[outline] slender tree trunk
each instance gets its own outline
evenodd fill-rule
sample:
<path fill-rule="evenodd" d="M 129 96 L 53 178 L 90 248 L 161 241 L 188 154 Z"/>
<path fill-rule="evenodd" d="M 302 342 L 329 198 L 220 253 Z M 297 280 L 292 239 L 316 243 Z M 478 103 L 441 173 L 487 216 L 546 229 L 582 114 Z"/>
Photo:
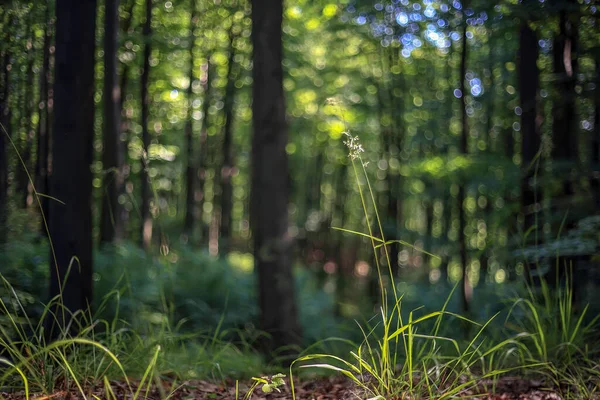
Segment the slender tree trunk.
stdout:
<path fill-rule="evenodd" d="M 225 96 L 225 102 L 224 106 L 225 120 L 222 151 L 223 155 L 223 162 L 220 175 L 221 180 L 220 184 L 221 188 L 221 204 L 220 227 L 221 243 L 219 247 L 220 252 L 224 255 L 228 253 L 230 248 L 231 234 L 233 195 L 233 187 L 231 181 L 234 169 L 233 148 L 233 131 L 232 131 L 234 115 L 235 85 L 236 76 L 237 78 L 235 63 L 235 41 L 236 37 L 233 22 L 229 34 L 229 49 L 227 81 Z"/>
<path fill-rule="evenodd" d="M 61 296 L 63 305 L 68 311 L 58 306 L 53 311 L 61 330 L 71 318 L 71 313 L 90 308 L 92 298 L 92 217 L 91 213 L 92 191 L 92 181 L 91 164 L 93 160 L 94 106 L 94 87 L 96 0 L 80 0 L 72 2 L 58 2 L 56 6 L 56 44 L 55 119 L 53 145 L 53 171 L 49 194 L 63 202 L 51 201 L 49 228 L 53 244 L 50 267 L 50 298 Z M 50 339 L 57 338 L 59 330 L 52 318 L 47 318 L 49 325 L 46 331 Z M 71 329 L 77 331 L 77 323 L 73 323 Z"/>
<path fill-rule="evenodd" d="M 288 161 L 285 149 L 287 142 L 287 128 L 285 112 L 285 98 L 283 89 L 282 50 L 282 22 L 283 0 L 252 0 L 253 81 L 253 114 L 251 220 L 254 243 L 254 252 L 259 285 L 259 302 L 261 313 L 261 329 L 271 336 L 263 345 L 267 354 L 281 347 L 300 343 L 301 335 L 294 292 L 294 280 L 292 272 L 292 239 L 288 233 L 288 198 L 290 182 L 288 172 Z"/>
<path fill-rule="evenodd" d="M 130 167 L 128 154 L 129 150 L 130 135 L 129 130 L 131 121 L 124 109 L 124 103 L 128 87 L 130 72 L 130 64 L 123 62 L 119 85 L 120 89 L 119 110 L 121 116 L 120 137 L 120 144 L 122 157 L 121 178 L 123 183 L 121 186 L 121 195 L 126 197 L 130 195 L 127 191 L 127 185 L 130 175 Z M 122 32 L 126 35 L 132 34 L 132 24 L 136 2 L 135 0 L 131 0 L 127 10 L 127 15 L 123 20 L 121 26 Z M 129 220 L 129 212 L 126 207 L 120 207 L 120 219 L 122 224 L 123 236 L 126 236 L 126 231 L 128 234 L 127 223 Z"/>
<path fill-rule="evenodd" d="M 208 114 L 210 106 L 212 73 L 211 71 L 210 56 L 208 56 L 206 62 L 202 68 L 201 82 L 203 90 L 202 119 L 202 124 L 200 132 L 200 148 L 198 154 L 198 168 L 196 174 L 197 181 L 194 199 L 197 203 L 197 219 L 200 224 L 200 232 L 202 240 L 208 239 L 208 227 L 203 220 L 205 193 L 204 189 L 206 177 L 206 166 L 208 138 L 208 129 L 209 123 Z"/>
<path fill-rule="evenodd" d="M 152 21 L 152 0 L 146 0 L 146 18 L 143 29 L 143 35 L 145 42 L 143 68 L 141 78 L 141 98 L 142 100 L 141 113 L 143 155 L 141 160 L 142 164 L 141 174 L 141 241 L 142 245 L 145 249 L 149 249 L 152 241 L 152 217 L 150 213 L 150 184 L 148 174 L 150 137 L 149 130 L 149 112 L 150 98 L 148 90 L 150 67 L 152 29 L 151 25 Z"/>
<path fill-rule="evenodd" d="M 39 120 L 37 128 L 37 157 L 35 169 L 36 192 L 43 194 L 47 194 L 48 190 L 48 164 L 49 148 L 50 144 L 49 139 L 49 102 L 50 63 L 51 25 L 50 1 L 46 0 L 45 18 L 45 26 L 42 63 L 40 73 L 39 113 Z M 39 196 L 40 207 L 40 211 L 43 215 L 44 220 L 48 218 L 48 199 L 43 196 Z M 46 222 L 43 220 L 40 226 L 40 232 L 42 236 L 46 236 Z"/>
<path fill-rule="evenodd" d="M 434 211 L 434 204 L 435 202 L 433 198 L 428 199 L 424 200 L 426 224 L 426 233 L 424 243 L 424 250 L 430 253 L 432 250 L 433 228 L 434 218 L 435 218 Z M 427 277 L 429 276 L 429 272 L 432 270 L 431 265 L 431 255 L 424 253 L 422 254 L 423 260 L 423 265 L 427 273 Z"/>
<path fill-rule="evenodd" d="M 461 287 L 462 301 L 462 308 L 465 313 L 470 312 L 470 303 L 472 291 L 468 276 L 468 263 L 466 237 L 466 219 L 464 203 L 466 198 L 465 178 L 463 175 L 459 188 L 457 200 L 459 213 L 459 251 L 462 269 L 462 283 Z M 460 143 L 459 150 L 461 154 L 468 155 L 468 141 L 469 131 L 466 99 L 467 95 L 466 81 L 468 45 L 468 36 L 467 38 L 468 25 L 465 17 L 462 34 L 463 42 L 463 46 L 461 54 L 460 73 L 461 106 L 462 118 L 462 133 L 460 139 Z"/>
<path fill-rule="evenodd" d="M 347 292 L 348 280 L 348 276 L 352 276 L 355 260 L 352 259 L 352 253 L 351 248 L 344 248 L 344 236 L 343 232 L 339 231 L 335 234 L 334 241 L 335 239 L 334 258 L 337 265 L 336 275 L 335 298 L 335 306 L 334 311 L 336 316 L 342 316 L 342 306 L 345 302 Z M 348 182 L 347 184 L 349 165 L 342 165 L 341 175 L 338 180 L 335 192 L 335 200 L 334 213 L 338 215 L 335 227 L 344 227 L 346 222 L 346 205 Z"/>
<path fill-rule="evenodd" d="M 119 133 L 121 128 L 120 113 L 121 97 L 117 71 L 117 60 L 119 17 L 118 12 L 119 0 L 105 0 L 105 7 L 104 67 L 103 107 L 103 147 L 102 160 L 104 172 L 100 226 L 100 243 L 104 244 L 113 242 L 122 237 L 123 227 L 118 197 L 123 191 L 121 146 Z"/>
<path fill-rule="evenodd" d="M 190 23 L 190 42 L 189 55 L 190 59 L 189 74 L 189 85 L 187 93 L 188 107 L 188 113 L 185 128 L 186 150 L 187 157 L 186 160 L 186 192 L 184 224 L 184 233 L 188 236 L 193 236 L 195 211 L 195 193 L 196 171 L 194 160 L 193 123 L 193 83 L 195 78 L 194 71 L 194 55 L 195 41 L 196 37 L 194 32 L 197 24 L 197 0 L 191 0 L 191 7 L 192 9 Z"/>
<path fill-rule="evenodd" d="M 392 158 L 397 157 L 403 146 L 404 140 L 404 126 L 403 119 L 404 115 L 403 98 L 397 93 L 402 93 L 404 88 L 404 83 L 400 74 L 394 74 L 389 71 L 389 82 L 387 89 L 387 96 L 389 103 L 389 113 L 388 115 L 391 119 L 390 130 L 384 145 L 385 152 L 387 153 L 388 169 L 386 178 L 388 186 L 387 207 L 387 220 L 388 232 L 386 232 L 386 240 L 399 240 L 403 217 L 402 212 L 402 200 L 403 178 L 398 172 L 392 172 L 391 163 Z M 389 246 L 389 255 L 392 269 L 392 273 L 395 279 L 399 277 L 400 269 L 398 261 L 398 256 L 400 249 L 400 244 L 396 242 Z M 399 61 L 394 58 L 394 52 L 390 51 L 388 55 L 389 69 L 395 66 L 400 66 Z M 380 95 L 380 103 L 382 99 Z"/>
<path fill-rule="evenodd" d="M 483 132 L 482 139 L 485 144 L 485 151 L 490 153 L 493 151 L 492 140 L 492 135 L 494 128 L 494 110 L 495 80 L 493 71 L 496 63 L 496 59 L 495 54 L 497 43 L 496 35 L 493 29 L 489 29 L 488 60 L 489 62 L 487 68 L 490 78 L 490 86 L 486 95 L 486 116 L 487 118 L 485 130 Z M 486 234 L 484 248 L 480 257 L 480 279 L 485 283 L 488 276 L 490 253 L 490 242 L 488 238 L 492 237 L 492 229 L 493 209 L 491 204 L 492 200 L 491 194 L 488 189 L 486 195 L 484 196 L 485 202 L 482 212 L 482 218 L 485 223 Z"/>
<path fill-rule="evenodd" d="M 17 188 L 19 196 L 19 207 L 26 208 L 28 205 L 28 199 L 32 188 L 29 181 L 28 174 L 30 170 L 32 155 L 32 149 L 34 138 L 32 115 L 34 107 L 33 102 L 34 73 L 33 69 L 34 65 L 34 52 L 33 43 L 34 35 L 32 10 L 28 16 L 28 26 L 27 30 L 28 38 L 25 51 L 27 56 L 26 71 L 25 78 L 23 82 L 23 101 L 20 121 L 25 134 L 21 150 L 22 164 L 20 161 L 17 166 Z"/>

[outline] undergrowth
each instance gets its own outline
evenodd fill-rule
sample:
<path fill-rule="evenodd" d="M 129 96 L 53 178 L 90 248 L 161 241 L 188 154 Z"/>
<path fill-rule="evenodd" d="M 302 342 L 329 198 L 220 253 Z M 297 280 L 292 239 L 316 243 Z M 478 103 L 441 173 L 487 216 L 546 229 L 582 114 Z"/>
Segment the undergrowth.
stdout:
<path fill-rule="evenodd" d="M 346 128 L 344 134 L 366 222 L 366 233 L 343 228 L 333 228 L 367 238 L 371 242 L 381 295 L 380 312 L 371 322 L 360 326 L 364 340 L 345 358 L 326 353 L 311 353 L 298 358 L 289 369 L 292 376 L 295 367 L 331 370 L 344 375 L 356 385 L 359 397 L 377 400 L 404 398 L 443 399 L 493 392 L 500 376 L 513 373 L 525 376 L 537 374 L 547 378 L 547 388 L 557 390 L 567 398 L 593 398 L 600 388 L 598 378 L 600 366 L 597 361 L 597 343 L 589 347 L 586 341 L 596 325 L 597 318 L 585 323 L 587 306 L 577 317 L 572 308 L 572 292 L 568 281 L 565 289 L 551 290 L 544 281 L 541 287 L 543 295 L 541 301 L 529 287 L 528 295 L 515 301 L 507 316 L 505 325 L 516 329 L 518 333 L 506 334 L 504 339 L 494 340 L 494 335 L 487 334 L 486 329 L 495 322 L 498 313 L 482 324 L 447 310 L 450 294 L 441 310 L 424 314 L 418 309 L 408 312 L 408 319 L 402 312 L 403 294 L 396 288 L 394 279 L 388 279 L 393 273 L 387 246 L 396 242 L 410 246 L 402 240 L 385 238 L 374 192 L 361 154 L 365 152 L 357 137 L 351 134 L 344 119 L 340 116 Z M 441 326 L 461 325 L 465 336 L 458 338 L 441 335 Z M 295 400 L 294 382 L 291 378 L 292 392 Z M 515 318 L 517 309 L 522 314 Z"/>

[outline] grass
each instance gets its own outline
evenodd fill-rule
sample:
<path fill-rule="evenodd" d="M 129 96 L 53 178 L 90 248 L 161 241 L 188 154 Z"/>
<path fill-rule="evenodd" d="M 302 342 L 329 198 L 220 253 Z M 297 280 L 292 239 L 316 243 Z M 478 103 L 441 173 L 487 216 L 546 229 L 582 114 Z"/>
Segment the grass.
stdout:
<path fill-rule="evenodd" d="M 44 325 L 45 318 L 56 318 L 52 313 L 53 307 L 59 304 L 58 300 L 47 305 L 39 322 L 35 323 L 28 318 L 17 296 L 10 306 L 0 299 L 0 313 L 10 321 L 9 329 L 5 326 L 0 326 L 0 361 L 5 367 L 0 375 L 0 386 L 6 389 L 21 390 L 27 399 L 32 393 L 50 395 L 59 392 L 75 391 L 85 397 L 102 387 L 106 393 L 111 393 L 110 384 L 114 379 L 123 383 L 128 396 L 136 400 L 150 390 L 161 390 L 165 387 L 158 383 L 164 379 L 171 381 L 170 387 L 177 388 L 177 383 L 185 379 L 200 378 L 222 381 L 231 376 L 248 376 L 254 371 L 265 368 L 260 357 L 248 347 L 222 340 L 223 332 L 178 332 L 168 320 L 160 326 L 136 327 L 123 320 L 106 320 L 80 314 L 78 320 L 81 325 L 78 336 L 71 336 L 68 329 L 63 329 L 58 339 L 50 343 L 45 342 Z M 15 291 L 5 279 L 3 283 L 8 290 Z M 161 398 L 167 398 L 169 393 L 160 393 Z M 105 297 L 117 296 L 116 290 Z M 141 378 L 132 383 L 131 376 Z"/>
<path fill-rule="evenodd" d="M 330 370 L 344 375 L 360 389 L 364 397 L 373 400 L 404 398 L 448 399 L 478 390 L 493 391 L 498 378 L 509 373 L 518 373 L 524 376 L 535 369 L 550 378 L 550 386 L 569 398 L 591 398 L 598 390 L 598 376 L 600 365 L 592 360 L 598 348 L 591 350 L 583 344 L 595 325 L 597 318 L 586 324 L 584 320 L 587 308 L 575 318 L 572 307 L 572 292 L 567 281 L 567 289 L 554 292 L 543 282 L 542 287 L 543 297 L 541 303 L 529 289 L 529 298 L 516 300 L 507 317 L 507 323 L 513 320 L 517 309 L 523 314 L 516 322 L 518 334 L 507 335 L 508 339 L 493 341 L 484 332 L 498 314 L 481 324 L 459 315 L 447 311 L 449 296 L 441 310 L 419 316 L 416 310 L 411 311 L 405 320 L 402 313 L 402 296 L 397 290 L 393 279 L 385 279 L 393 274 L 387 246 L 395 242 L 410 245 L 399 240 L 386 240 L 366 166 L 361 157 L 363 150 L 358 137 L 352 136 L 342 116 L 346 129 L 344 133 L 365 217 L 367 232 L 360 232 L 342 228 L 333 228 L 368 238 L 371 242 L 381 295 L 380 312 L 374 325 L 360 326 L 364 340 L 345 358 L 325 353 L 311 353 L 298 358 L 289 369 L 291 376 L 295 366 Z M 476 331 L 472 336 L 460 339 L 444 336 L 440 332 L 442 324 L 462 324 L 466 333 Z M 491 380 L 491 387 L 476 388 L 487 379 Z M 292 378 L 292 392 L 295 400 L 294 383 Z M 594 383 L 586 383 L 585 378 L 591 379 Z M 389 301 L 388 289 L 393 295 Z M 369 215 L 369 209 L 373 209 L 373 215 Z M 380 267 L 387 266 L 387 272 Z"/>
<path fill-rule="evenodd" d="M 41 307 L 24 292 L 18 291 L 2 276 L 3 295 L 0 301 L 0 388 L 21 392 L 27 400 L 35 393 L 48 396 L 63 392 L 77 392 L 84 398 L 96 398 L 99 389 L 107 399 L 115 399 L 124 394 L 133 399 L 145 399 L 152 390 L 165 400 L 186 379 L 208 379 L 227 385 L 227 379 L 277 371 L 277 367 L 266 365 L 252 347 L 252 341 L 260 331 L 239 327 L 256 315 L 251 274 L 231 277 L 234 271 L 201 255 L 183 249 L 158 263 L 133 246 L 125 245 L 112 249 L 145 272 L 137 274 L 114 262 L 114 255 L 100 255 L 97 284 L 105 294 L 96 305 L 96 314 L 78 313 L 73 320 L 80 324 L 74 337 L 65 326 L 56 341 L 46 343 L 44 328 L 48 319 L 62 320 L 56 313 L 69 313 L 61 305 L 60 297 Z M 308 369 L 342 374 L 355 384 L 365 398 L 381 400 L 400 398 L 448 399 L 476 391 L 494 391 L 497 379 L 506 374 L 543 377 L 551 388 L 572 399 L 593 398 L 600 392 L 599 346 L 592 339 L 599 318 L 589 318 L 587 305 L 579 314 L 572 307 L 573 292 L 569 281 L 556 291 L 542 280 L 539 292 L 529 287 L 524 296 L 513 302 L 503 323 L 499 313 L 481 323 L 449 311 L 453 290 L 438 311 L 428 312 L 419 307 L 406 312 L 404 298 L 393 280 L 388 246 L 396 241 L 410 247 L 402 240 L 385 238 L 366 166 L 361 158 L 362 146 L 347 130 L 346 138 L 366 223 L 367 233 L 339 227 L 335 229 L 367 238 L 373 250 L 380 292 L 379 314 L 359 326 L 362 338 L 347 354 L 311 350 L 336 341 L 347 347 L 350 341 L 334 338 L 321 341 L 292 363 L 289 371 L 292 394 L 295 400 L 293 373 Z M 276 390 L 283 384 L 283 375 L 277 374 L 253 379 L 243 399 L 250 399 L 258 387 L 264 392 Z M 325 300 L 320 299 L 312 314 L 304 314 L 305 326 L 314 326 Z M 173 255 L 178 255 L 181 265 L 203 265 L 200 280 L 196 271 L 180 267 Z M 304 288 L 303 310 L 317 293 Z M 509 327 L 500 337 L 488 331 L 493 327 Z M 35 279 L 29 279 L 30 291 L 40 293 Z M 35 258 L 28 246 L 16 249 Z M 199 290 L 208 293 L 208 298 L 193 297 Z M 462 330 L 470 334 L 458 337 L 448 334 Z M 19 275 L 10 278 L 16 281 L 28 280 Z M 48 270 L 38 262 L 33 268 Z M 161 285 L 148 285 L 151 280 L 160 281 Z M 223 296 L 232 287 L 239 289 Z M 236 398 L 241 397 L 236 383 Z M 19 267 L 12 272 L 23 273 Z"/>

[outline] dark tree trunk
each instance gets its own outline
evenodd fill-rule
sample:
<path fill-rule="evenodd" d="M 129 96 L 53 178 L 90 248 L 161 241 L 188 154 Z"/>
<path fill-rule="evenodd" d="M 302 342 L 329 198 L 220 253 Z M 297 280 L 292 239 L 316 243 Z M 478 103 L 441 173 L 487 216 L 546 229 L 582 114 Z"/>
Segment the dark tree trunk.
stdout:
<path fill-rule="evenodd" d="M 451 254 L 451 249 L 450 240 L 448 235 L 451 229 L 452 221 L 452 211 L 454 207 L 453 201 L 453 197 L 448 189 L 446 189 L 444 195 L 444 201 L 442 215 L 442 231 L 445 236 L 444 240 L 445 244 L 445 248 L 442 257 L 440 267 L 440 282 L 445 285 L 448 284 L 449 273 L 448 273 Z"/>
<path fill-rule="evenodd" d="M 234 109 L 236 72 L 235 63 L 235 48 L 234 44 L 236 37 L 233 22 L 229 34 L 229 49 L 227 81 L 224 103 L 225 122 L 223 136 L 223 145 L 222 150 L 223 158 L 223 162 L 220 175 L 221 197 L 220 233 L 221 237 L 219 248 L 220 253 L 224 255 L 229 252 L 231 236 L 233 187 L 231 181 L 234 169 L 233 148 L 233 133 L 232 129 L 233 125 Z"/>
<path fill-rule="evenodd" d="M 10 32 L 12 25 L 12 17 L 7 15 L 3 24 L 3 28 L 5 32 L 2 45 L 2 58 L 1 71 L 2 75 L 0 95 L 0 129 L 0 246 L 6 242 L 7 235 L 8 193 L 8 165 L 7 161 L 8 147 L 10 135 L 9 129 L 10 129 L 9 97 L 10 89 L 10 65 L 11 61 L 10 48 Z"/>
<path fill-rule="evenodd" d="M 56 7 L 56 47 L 55 112 L 53 146 L 53 172 L 50 184 L 50 195 L 63 202 L 51 201 L 49 228 L 53 244 L 50 267 L 50 298 L 62 295 L 62 303 L 67 310 L 57 307 L 53 310 L 61 330 L 71 317 L 71 312 L 89 309 L 92 298 L 92 219 L 91 215 L 92 187 L 91 164 L 93 160 L 94 106 L 94 69 L 96 6 L 96 0 L 79 0 L 70 2 L 58 1 Z M 47 330 L 49 338 L 57 338 L 59 330 L 49 316 L 50 325 Z M 71 326 L 76 330 L 77 323 Z"/>
<path fill-rule="evenodd" d="M 285 102 L 282 80 L 282 22 L 283 0 L 252 0 L 253 81 L 253 115 L 251 219 L 254 243 L 254 249 L 259 285 L 259 304 L 261 312 L 261 329 L 270 335 L 269 340 L 264 341 L 264 349 L 268 354 L 282 347 L 300 343 L 301 335 L 294 292 L 294 280 L 292 272 L 292 239 L 288 233 L 288 198 L 290 182 L 288 172 L 288 162 L 285 147 L 287 143 L 287 130 Z"/>
<path fill-rule="evenodd" d="M 595 61 L 596 65 L 596 84 L 594 100 L 595 104 L 594 111 L 594 116 L 595 120 L 594 127 L 594 132 L 592 142 L 592 153 L 591 157 L 592 169 L 592 174 L 591 184 L 593 195 L 595 201 L 596 209 L 600 209 L 600 56 L 598 56 Z"/>
<path fill-rule="evenodd" d="M 391 118 L 392 122 L 387 133 L 383 133 L 384 143 L 384 149 L 388 163 L 388 168 L 386 178 L 388 187 L 387 192 L 387 215 L 386 226 L 384 227 L 386 240 L 399 240 L 403 217 L 402 212 L 402 200 L 403 178 L 398 172 L 393 172 L 391 166 L 391 161 L 402 149 L 404 141 L 404 125 L 403 121 L 404 115 L 403 98 L 397 93 L 403 93 L 404 85 L 400 74 L 393 74 L 389 72 L 390 79 L 386 89 L 387 93 L 387 98 L 389 106 L 387 116 Z M 400 243 L 394 242 L 388 248 L 388 253 L 393 277 L 397 279 L 400 272 L 400 267 L 398 261 L 398 256 L 400 249 Z M 389 51 L 388 56 L 389 68 L 402 65 L 394 57 L 394 51 Z M 381 95 L 379 95 L 381 113 L 380 118 L 383 116 L 385 103 Z"/>
<path fill-rule="evenodd" d="M 48 101 L 49 99 L 50 67 L 50 48 L 52 36 L 51 25 L 50 0 L 46 2 L 45 16 L 44 19 L 45 23 L 45 27 L 42 64 L 40 73 L 39 114 L 39 120 L 37 128 L 37 157 L 35 171 L 35 184 L 37 193 L 47 194 L 48 190 L 48 171 L 50 138 L 49 107 Z M 40 233 L 46 237 L 47 231 L 46 223 L 48 216 L 48 199 L 42 195 L 37 198 L 43 218 L 40 228 Z"/>
<path fill-rule="evenodd" d="M 555 173 L 562 179 L 562 189 L 559 197 L 556 202 L 557 219 L 554 225 L 558 226 L 561 222 L 575 192 L 574 178 L 572 173 L 576 166 L 578 150 L 578 135 L 575 108 L 575 88 L 578 65 L 577 56 L 578 47 L 577 36 L 577 27 L 573 16 L 566 11 L 562 9 L 559 22 L 560 32 L 554 41 L 553 54 L 553 66 L 556 77 L 556 98 L 552 109 L 553 121 L 552 128 L 553 143 L 552 156 L 555 167 Z M 567 219 L 565 227 L 567 230 L 573 227 L 575 219 L 571 216 Z M 572 4 L 575 0 L 569 0 L 568 5 Z"/>
<path fill-rule="evenodd" d="M 432 251 L 433 231 L 434 217 L 435 219 L 434 210 L 434 199 L 427 199 L 424 201 L 426 224 L 426 233 L 424 243 L 424 250 L 429 253 L 433 252 Z M 431 265 L 431 256 L 426 253 L 422 253 L 423 261 L 423 265 L 426 270 L 427 277 L 429 277 L 429 272 L 432 270 Z"/>
<path fill-rule="evenodd" d="M 337 231 L 334 236 L 335 246 L 333 252 L 334 261 L 337 265 L 336 274 L 335 297 L 335 306 L 334 311 L 336 316 L 342 316 L 342 306 L 345 302 L 349 280 L 348 277 L 352 276 L 355 260 L 353 257 L 352 247 L 348 248 L 344 248 L 345 236 L 343 232 Z M 349 165 L 341 165 L 342 170 L 336 186 L 334 212 L 337 216 L 335 226 L 344 228 L 347 214 L 346 209 L 347 190 L 348 186 L 347 181 Z"/>
<path fill-rule="evenodd" d="M 462 281 L 461 290 L 462 308 L 465 313 L 469 313 L 470 307 L 471 294 L 472 290 L 468 278 L 468 263 L 466 237 L 465 231 L 466 229 L 466 219 L 464 203 L 466 197 L 465 178 L 463 174 L 460 181 L 457 200 L 459 213 L 459 232 L 458 236 L 459 240 L 459 251 L 462 270 Z M 462 118 L 462 133 L 460 139 L 460 143 L 459 150 L 461 154 L 468 155 L 468 141 L 469 131 L 466 98 L 467 94 L 466 83 L 465 85 L 468 48 L 468 40 L 467 35 L 468 25 L 465 18 L 463 25 L 463 30 L 462 34 L 463 46 L 461 54 L 460 73 L 461 106 Z"/>
<path fill-rule="evenodd" d="M 145 42 L 143 68 L 141 78 L 141 99 L 142 103 L 141 110 L 142 140 L 143 150 L 142 161 L 142 167 L 140 172 L 141 182 L 141 243 L 144 249 L 149 249 L 152 241 L 152 218 L 150 212 L 150 184 L 148 174 L 150 137 L 148 124 L 150 99 L 148 89 L 150 66 L 152 29 L 151 25 L 152 21 L 152 0 L 146 0 L 146 18 L 143 29 L 143 35 Z"/>
<path fill-rule="evenodd" d="M 521 130 L 522 134 L 521 147 L 522 165 L 521 198 L 521 211 L 524 217 L 523 232 L 527 232 L 537 224 L 536 218 L 538 205 L 540 200 L 541 193 L 536 192 L 537 188 L 535 184 L 537 165 L 534 161 L 541 145 L 540 126 L 540 117 L 538 113 L 539 72 L 537 67 L 538 49 L 537 36 L 527 22 L 523 22 L 520 29 L 519 50 L 519 90 L 522 113 L 521 118 Z M 533 234 L 537 243 L 538 230 L 536 226 Z"/>
<path fill-rule="evenodd" d="M 122 167 L 122 151 L 119 134 L 121 127 L 120 114 L 121 96 L 117 70 L 117 60 L 119 17 L 118 12 L 119 0 L 105 0 L 105 7 L 104 69 L 103 104 L 103 147 L 102 160 L 104 173 L 103 178 L 102 204 L 100 226 L 100 243 L 111 243 L 122 237 L 123 227 L 118 199 L 123 190 Z"/>
<path fill-rule="evenodd" d="M 570 11 L 579 4 L 576 0 L 568 0 L 565 4 L 565 9 L 560 11 L 559 22 L 560 31 L 553 44 L 553 66 L 556 77 L 556 96 L 552 110 L 553 119 L 552 130 L 552 137 L 553 143 L 552 154 L 554 173 L 562 183 L 558 196 L 553 200 L 554 234 L 562 237 L 570 230 L 574 228 L 577 219 L 583 215 L 579 213 L 576 195 L 576 182 L 579 178 L 578 167 L 578 125 L 576 113 L 576 94 L 575 90 L 578 68 L 578 39 L 577 14 Z M 577 302 L 578 295 L 577 288 L 580 280 L 576 257 L 566 257 L 559 254 L 553 268 L 547 276 L 548 284 L 557 285 L 567 277 L 572 278 L 573 286 L 573 305 Z"/>

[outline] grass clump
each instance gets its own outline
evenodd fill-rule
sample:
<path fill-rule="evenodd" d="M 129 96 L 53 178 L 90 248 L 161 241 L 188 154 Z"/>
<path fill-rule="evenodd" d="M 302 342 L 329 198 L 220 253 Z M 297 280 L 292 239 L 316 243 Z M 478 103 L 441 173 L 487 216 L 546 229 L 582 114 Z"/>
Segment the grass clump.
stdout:
<path fill-rule="evenodd" d="M 579 313 L 574 306 L 572 280 L 572 270 L 566 274 L 566 281 L 564 286 L 551 287 L 544 278 L 539 279 L 539 288 L 527 287 L 527 295 L 516 300 L 511 308 L 506 325 L 518 334 L 524 344 L 521 354 L 522 362 L 541 361 L 545 366 L 536 372 L 556 388 L 567 398 L 593 398 L 600 393 L 600 351 L 597 334 L 598 323 L 600 315 L 593 317 L 589 315 L 589 303 Z"/>

